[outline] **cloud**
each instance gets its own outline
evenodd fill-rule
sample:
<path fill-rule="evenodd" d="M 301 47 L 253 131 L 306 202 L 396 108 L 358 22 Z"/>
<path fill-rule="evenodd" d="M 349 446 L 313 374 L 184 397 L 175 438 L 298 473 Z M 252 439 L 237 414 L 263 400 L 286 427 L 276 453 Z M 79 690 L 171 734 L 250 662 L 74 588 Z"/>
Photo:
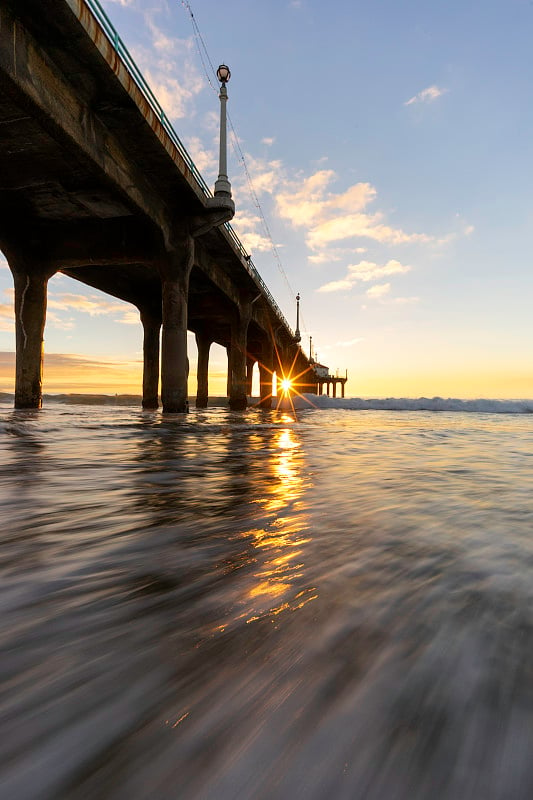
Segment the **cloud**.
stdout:
<path fill-rule="evenodd" d="M 317 289 L 318 292 L 327 293 L 348 290 L 352 288 L 353 282 L 348 279 L 341 279 L 336 281 L 332 281 L 325 284 Z"/>
<path fill-rule="evenodd" d="M 289 183 L 276 194 L 276 205 L 279 216 L 289 221 L 293 227 L 307 227 L 306 243 L 311 252 L 310 259 L 315 263 L 323 263 L 329 260 L 332 244 L 359 238 L 367 238 L 383 244 L 426 243 L 432 241 L 432 237 L 422 233 L 409 233 L 386 224 L 382 212 L 367 213 L 367 206 L 376 199 L 377 191 L 369 182 L 355 183 L 343 192 L 335 193 L 329 190 L 329 186 L 337 177 L 333 170 L 322 169 L 304 179 L 300 178 Z M 357 247 L 354 252 L 360 252 L 361 248 Z"/>
<path fill-rule="evenodd" d="M 289 172 L 281 161 L 254 157 L 246 153 L 248 170 L 251 175 L 254 192 L 259 197 L 263 194 L 273 205 L 273 211 L 281 220 L 289 223 L 292 228 L 303 231 L 309 262 L 318 265 L 354 258 L 367 250 L 366 241 L 362 247 L 361 239 L 384 245 L 422 244 L 443 244 L 446 240 L 423 233 L 407 231 L 389 224 L 383 212 L 378 210 L 370 211 L 368 206 L 377 200 L 377 189 L 370 182 L 357 182 L 338 192 L 333 191 L 333 185 L 338 176 L 333 170 L 322 167 L 307 175 L 300 172 Z M 239 209 L 232 225 L 245 242 L 246 248 L 266 251 L 271 247 L 262 225 L 261 219 L 256 214 L 253 226 L 245 225 L 241 222 L 242 214 Z M 242 176 L 235 179 L 233 185 L 236 202 L 240 210 L 248 202 L 246 179 Z M 341 283 L 339 289 L 346 288 Z"/>
<path fill-rule="evenodd" d="M 72 330 L 75 326 L 75 320 L 71 317 L 67 319 L 60 318 L 60 316 L 49 310 L 47 310 L 46 319 L 46 324 L 58 329 L 67 330 Z"/>
<path fill-rule="evenodd" d="M 94 359 L 82 355 L 50 353 L 45 351 L 44 356 L 46 362 L 46 366 L 73 368 L 99 368 L 107 369 L 120 368 L 140 363 L 136 361 L 127 361 L 99 359 Z M 13 367 L 15 364 L 16 353 L 12 351 L 0 351 L 0 368 L 5 367 Z"/>
<path fill-rule="evenodd" d="M 390 293 L 391 287 L 390 282 L 385 284 L 377 284 L 371 287 L 366 291 L 366 295 L 371 298 L 380 298 L 389 293 Z"/>
<path fill-rule="evenodd" d="M 13 331 L 15 322 L 14 317 L 14 310 L 12 304 L 6 304 L 2 303 L 0 306 L 0 331 Z"/>
<path fill-rule="evenodd" d="M 337 248 L 329 247 L 328 248 L 308 256 L 308 261 L 316 264 L 329 263 L 342 260 L 355 254 L 362 254 L 367 252 L 367 248 L 363 247 L 341 247 Z"/>
<path fill-rule="evenodd" d="M 285 182 L 286 178 L 281 160 L 271 160 L 256 158 L 246 153 L 246 159 L 249 173 L 252 177 L 252 182 L 255 192 L 258 194 L 264 193 L 269 194 L 273 194 L 277 187 Z"/>
<path fill-rule="evenodd" d="M 124 310 L 121 318 L 116 318 L 114 321 L 121 324 L 132 325 L 138 325 L 140 322 L 140 318 L 139 311 L 135 308 L 129 308 L 131 309 Z"/>
<path fill-rule="evenodd" d="M 357 264 L 348 266 L 347 273 L 345 277 L 339 280 L 329 282 L 318 288 L 318 292 L 328 293 L 332 292 L 349 290 L 358 282 L 369 282 L 387 276 L 398 274 L 403 274 L 411 270 L 410 265 L 405 265 L 393 258 L 383 265 L 368 261 L 362 261 Z"/>
<path fill-rule="evenodd" d="M 152 91 L 169 118 L 178 119 L 194 113 L 192 100 L 205 86 L 205 82 L 198 72 L 194 62 L 194 41 L 192 37 L 185 39 L 168 36 L 156 23 L 153 9 L 144 14 L 145 21 L 151 37 L 151 42 L 149 47 L 139 45 L 132 49 L 132 54 Z"/>
<path fill-rule="evenodd" d="M 48 307 L 63 311 L 68 310 L 80 311 L 95 316 L 99 316 L 104 315 L 118 311 L 124 311 L 128 308 L 129 304 L 121 301 L 109 301 L 97 295 L 93 295 L 87 296 L 68 293 L 54 294 L 50 294 L 48 300 Z"/>
<path fill-rule="evenodd" d="M 215 152 L 210 150 L 205 149 L 199 137 L 190 137 L 184 140 L 187 150 L 194 162 L 200 172 L 207 172 L 215 174 L 218 168 L 217 159 Z"/>
<path fill-rule="evenodd" d="M 268 146 L 270 146 L 274 143 L 275 139 L 274 137 L 265 137 L 260 141 L 264 144 Z"/>
<path fill-rule="evenodd" d="M 403 104 L 407 106 L 417 103 L 427 103 L 433 101 L 447 92 L 448 90 L 444 88 L 440 88 L 435 85 L 433 85 L 422 90 Z"/>
<path fill-rule="evenodd" d="M 391 289 L 391 283 L 386 283 L 384 284 L 377 284 L 369 288 L 366 292 L 367 297 L 371 299 L 380 301 L 382 303 L 389 305 L 402 305 L 415 303 L 419 301 L 419 297 L 389 297 Z"/>
<path fill-rule="evenodd" d="M 232 221 L 232 225 L 248 252 L 255 251 L 265 252 L 271 250 L 271 243 L 268 237 L 259 232 L 262 223 L 259 215 L 242 212 Z"/>
<path fill-rule="evenodd" d="M 115 315 L 114 322 L 131 325 L 139 323 L 139 311 L 130 304 L 119 300 L 107 300 L 97 295 L 83 295 L 68 293 L 61 293 L 55 294 L 49 293 L 48 302 L 48 308 L 56 311 L 86 313 L 93 316 Z M 67 321 L 52 312 L 47 311 L 47 322 L 58 328 L 71 329 L 75 326 L 75 319 L 71 316 Z"/>

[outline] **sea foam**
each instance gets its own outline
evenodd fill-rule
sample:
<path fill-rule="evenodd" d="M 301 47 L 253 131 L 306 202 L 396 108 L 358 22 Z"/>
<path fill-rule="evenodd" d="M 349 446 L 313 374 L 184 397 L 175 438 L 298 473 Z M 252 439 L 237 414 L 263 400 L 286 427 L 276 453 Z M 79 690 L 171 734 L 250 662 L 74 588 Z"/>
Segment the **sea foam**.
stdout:
<path fill-rule="evenodd" d="M 418 411 L 463 412 L 520 414 L 533 413 L 533 400 L 460 399 L 435 397 L 431 398 L 373 398 L 369 399 L 361 398 L 335 398 L 308 394 L 294 398 L 294 404 L 297 409 L 312 406 L 321 409 L 365 410 Z"/>

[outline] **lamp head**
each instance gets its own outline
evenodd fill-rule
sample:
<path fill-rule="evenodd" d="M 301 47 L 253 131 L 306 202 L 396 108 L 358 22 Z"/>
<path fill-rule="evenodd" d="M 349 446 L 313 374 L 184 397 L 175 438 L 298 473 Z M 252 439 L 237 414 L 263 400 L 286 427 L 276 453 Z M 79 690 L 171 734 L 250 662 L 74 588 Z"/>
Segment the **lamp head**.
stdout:
<path fill-rule="evenodd" d="M 217 72 L 217 77 L 219 81 L 223 84 L 227 83 L 231 76 L 230 68 L 223 64 L 218 67 Z"/>

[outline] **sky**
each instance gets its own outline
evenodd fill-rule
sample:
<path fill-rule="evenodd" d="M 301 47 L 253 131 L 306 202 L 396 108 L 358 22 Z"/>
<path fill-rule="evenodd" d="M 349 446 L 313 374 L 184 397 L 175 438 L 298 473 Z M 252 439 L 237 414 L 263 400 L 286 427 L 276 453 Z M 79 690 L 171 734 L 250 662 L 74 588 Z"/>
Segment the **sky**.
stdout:
<path fill-rule="evenodd" d="M 311 335 L 314 355 L 333 372 L 348 373 L 347 396 L 533 398 L 531 343 L 533 337 L 531 232 L 533 228 L 533 123 L 531 42 L 533 38 L 533 3 L 528 0 L 331 0 L 273 0 L 269 2 L 193 0 L 103 0 L 104 7 L 209 185 L 217 178 L 219 102 L 207 58 L 190 19 L 192 11 L 212 64 L 227 63 L 231 69 L 228 109 L 232 126 L 228 169 L 236 205 L 234 227 L 292 327 L 296 322 L 295 295 L 300 292 L 302 344 L 307 353 Z M 44 391 L 141 392 L 142 332 L 136 309 L 60 275 L 50 280 L 45 345 Z M 12 277 L 4 260 L 0 265 L 0 390 L 12 391 L 14 338 Z M 226 363 L 223 349 L 213 346 L 209 383 L 214 394 L 224 392 Z M 191 337 L 190 393 L 195 393 L 195 348 Z M 241 152 L 266 225 L 250 191 Z"/>

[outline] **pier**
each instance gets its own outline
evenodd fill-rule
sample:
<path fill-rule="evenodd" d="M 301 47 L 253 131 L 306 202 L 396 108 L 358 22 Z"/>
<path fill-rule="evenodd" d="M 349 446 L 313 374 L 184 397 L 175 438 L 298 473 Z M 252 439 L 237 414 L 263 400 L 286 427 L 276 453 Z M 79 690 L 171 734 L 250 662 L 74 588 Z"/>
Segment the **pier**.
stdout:
<path fill-rule="evenodd" d="M 228 350 L 228 404 L 235 410 L 246 408 L 253 366 L 259 364 L 261 406 L 271 407 L 272 376 L 298 375 L 299 392 L 317 392 L 317 377 L 298 340 L 229 223 L 235 213 L 230 188 L 222 169 L 212 194 L 108 19 L 95 0 L 0 0 L 0 122 L 3 138 L 0 154 L 0 245 L 14 278 L 16 330 L 15 408 L 39 408 L 42 402 L 42 363 L 48 280 L 58 272 L 137 306 L 144 331 L 143 408 L 158 408 L 160 394 L 164 411 L 181 413 L 188 408 L 188 378 L 187 331 L 195 333 L 198 350 L 196 406 L 206 407 L 209 395 L 208 372 L 210 345 L 217 342 Z M 221 108 L 225 105 L 222 79 Z M 223 138 L 221 113 L 221 165 Z"/>

